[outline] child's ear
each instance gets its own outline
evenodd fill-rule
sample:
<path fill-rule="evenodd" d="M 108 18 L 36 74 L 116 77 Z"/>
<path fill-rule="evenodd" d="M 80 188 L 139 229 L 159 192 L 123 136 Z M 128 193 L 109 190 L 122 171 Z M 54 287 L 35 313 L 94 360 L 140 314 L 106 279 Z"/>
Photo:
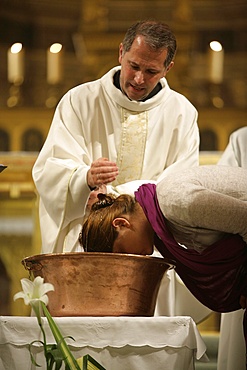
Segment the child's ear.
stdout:
<path fill-rule="evenodd" d="M 118 218 L 115 218 L 112 222 L 113 227 L 117 229 L 121 228 L 122 227 L 130 227 L 130 223 L 126 218 L 120 217 L 116 217 Z"/>

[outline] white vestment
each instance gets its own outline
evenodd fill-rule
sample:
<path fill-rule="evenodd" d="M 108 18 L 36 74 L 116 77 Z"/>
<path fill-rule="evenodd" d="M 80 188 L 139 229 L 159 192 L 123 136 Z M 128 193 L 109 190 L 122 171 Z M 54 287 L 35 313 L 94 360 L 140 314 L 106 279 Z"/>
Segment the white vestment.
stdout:
<path fill-rule="evenodd" d="M 162 88 L 156 95 L 144 102 L 130 101 L 113 83 L 113 76 L 121 67 L 115 67 L 99 80 L 83 84 L 69 91 L 61 100 L 56 110 L 48 136 L 33 168 L 33 177 L 40 199 L 39 211 L 43 253 L 54 253 L 74 251 L 80 251 L 78 239 L 90 191 L 86 180 L 88 171 L 92 162 L 102 156 L 116 162 L 119 168 L 119 176 L 112 186 L 107 186 L 108 192 L 125 193 L 133 195 L 135 190 L 144 182 L 157 182 L 169 173 L 176 170 L 199 165 L 199 133 L 197 123 L 197 111 L 185 97 L 170 89 L 165 78 L 160 81 Z M 172 270 L 163 278 L 156 306 L 155 315 L 190 315 L 197 322 L 207 316 L 211 311 L 194 298 Z"/>
<path fill-rule="evenodd" d="M 246 370 L 246 351 L 243 330 L 243 317 L 244 311 L 243 309 L 229 313 L 225 313 L 221 315 L 220 337 L 219 344 L 217 370 Z M 247 127 L 243 127 L 231 134 L 228 145 L 221 158 L 219 164 L 242 167 L 247 168 Z"/>
<path fill-rule="evenodd" d="M 162 88 L 157 94 L 144 102 L 130 101 L 113 83 L 113 76 L 120 67 L 115 67 L 100 79 L 77 86 L 64 95 L 57 107 L 46 141 L 39 155 L 33 168 L 33 177 L 40 199 L 40 206 L 39 211 L 43 253 L 78 251 L 78 237 L 81 227 L 90 190 L 87 184 L 87 173 L 92 162 L 101 157 L 106 157 L 111 161 L 117 162 L 119 169 L 119 175 L 114 187 L 108 186 L 108 191 L 113 191 L 132 194 L 143 182 L 158 181 L 172 171 L 198 165 L 199 151 L 199 138 L 197 122 L 197 111 L 185 97 L 170 89 L 165 78 L 160 81 Z"/>
<path fill-rule="evenodd" d="M 230 135 L 229 142 L 218 163 L 218 164 L 225 165 L 242 167 L 247 168 L 247 126 L 245 126 L 235 131 Z"/>

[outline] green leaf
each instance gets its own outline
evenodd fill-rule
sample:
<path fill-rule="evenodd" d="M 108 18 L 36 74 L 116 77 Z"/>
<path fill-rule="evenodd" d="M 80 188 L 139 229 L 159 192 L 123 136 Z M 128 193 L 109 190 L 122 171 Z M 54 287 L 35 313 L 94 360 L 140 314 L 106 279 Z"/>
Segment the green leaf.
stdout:
<path fill-rule="evenodd" d="M 29 351 L 31 359 L 32 365 L 33 363 L 36 367 L 40 367 L 42 366 L 38 364 L 35 360 L 34 356 L 32 352 L 32 345 L 35 343 L 41 343 L 43 346 L 44 344 L 43 342 L 39 340 L 36 340 L 30 343 L 28 349 L 29 347 Z"/>
<path fill-rule="evenodd" d="M 44 313 L 46 317 L 55 340 L 59 347 L 64 357 L 64 361 L 66 365 L 67 365 L 69 370 L 81 370 L 77 362 L 71 352 L 59 329 L 56 324 L 49 312 L 47 308 L 43 302 L 41 302 L 42 308 Z"/>

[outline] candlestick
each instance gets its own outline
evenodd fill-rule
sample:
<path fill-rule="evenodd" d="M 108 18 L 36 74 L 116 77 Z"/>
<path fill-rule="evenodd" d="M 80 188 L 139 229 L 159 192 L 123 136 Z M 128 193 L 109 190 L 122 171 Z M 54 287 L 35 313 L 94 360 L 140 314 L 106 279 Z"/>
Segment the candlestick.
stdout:
<path fill-rule="evenodd" d="M 224 58 L 224 51 L 221 44 L 217 41 L 213 41 L 210 43 L 209 56 L 209 78 L 210 82 L 217 84 L 218 84 L 222 83 L 223 79 Z"/>
<path fill-rule="evenodd" d="M 58 43 L 54 43 L 47 51 L 47 82 L 52 85 L 56 84 L 60 82 L 62 78 L 62 45 Z"/>
<path fill-rule="evenodd" d="M 8 50 L 8 81 L 17 85 L 23 84 L 22 83 L 24 79 L 24 51 L 21 43 L 14 43 Z"/>

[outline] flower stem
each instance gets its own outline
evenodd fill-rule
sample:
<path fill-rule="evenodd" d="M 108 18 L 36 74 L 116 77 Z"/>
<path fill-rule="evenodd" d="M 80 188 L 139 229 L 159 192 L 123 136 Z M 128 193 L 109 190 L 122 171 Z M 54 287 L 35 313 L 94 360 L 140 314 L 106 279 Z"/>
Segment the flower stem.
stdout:
<path fill-rule="evenodd" d="M 39 326 L 43 335 L 43 340 L 44 352 L 46 360 L 46 364 L 47 370 L 49 369 L 49 365 L 47 359 L 47 349 L 46 336 L 45 331 L 43 327 L 42 322 L 40 311 L 40 306 L 41 302 L 39 300 L 38 305 L 32 304 L 34 305 L 31 305 L 36 315 L 38 323 Z"/>
<path fill-rule="evenodd" d="M 66 364 L 70 370 L 81 370 L 77 362 L 71 352 L 59 329 L 58 328 L 46 306 L 42 301 L 41 303 L 44 314 L 46 317 L 53 335 L 56 342 L 60 347 L 62 353 L 64 357 L 64 360 Z"/>

